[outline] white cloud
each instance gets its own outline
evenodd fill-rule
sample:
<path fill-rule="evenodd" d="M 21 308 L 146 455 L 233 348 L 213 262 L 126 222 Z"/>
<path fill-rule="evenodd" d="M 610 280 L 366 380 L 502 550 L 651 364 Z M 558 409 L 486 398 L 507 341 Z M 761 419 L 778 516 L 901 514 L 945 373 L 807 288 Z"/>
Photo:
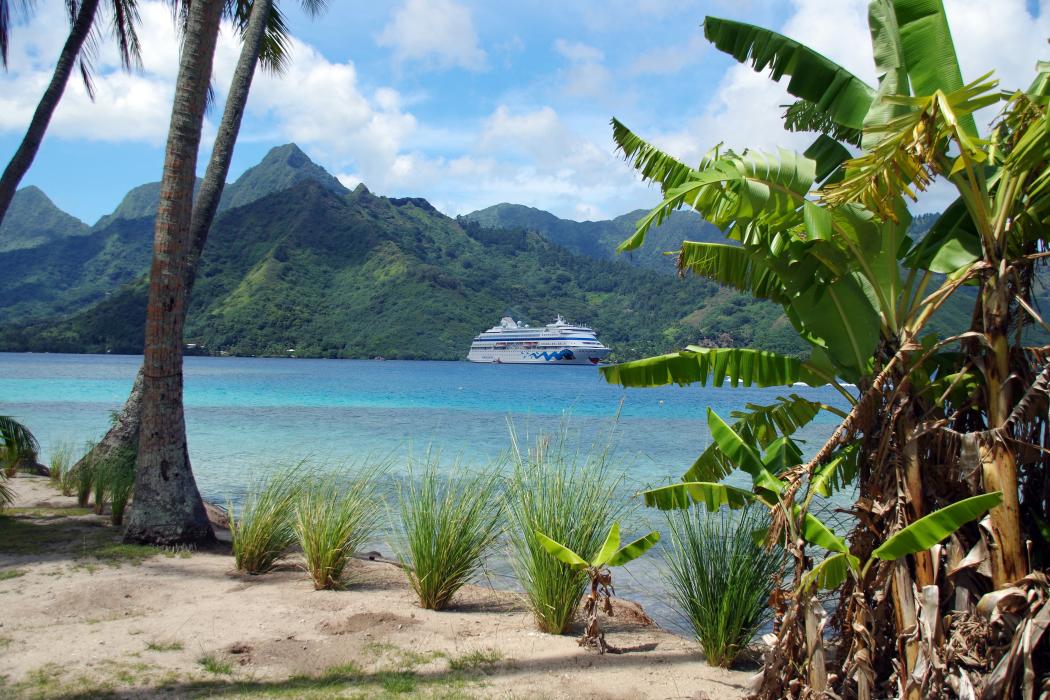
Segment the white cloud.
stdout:
<path fill-rule="evenodd" d="M 569 65 L 559 73 L 560 89 L 568 95 L 579 98 L 589 98 L 607 102 L 613 97 L 614 92 L 611 73 L 604 64 L 604 54 L 600 49 L 581 42 L 574 42 L 559 38 L 554 43 L 554 49 L 569 61 Z"/>
<path fill-rule="evenodd" d="M 431 67 L 442 68 L 457 66 L 470 70 L 480 70 L 485 67 L 487 58 L 484 50 L 480 48 L 469 9 L 451 0 L 406 0 L 377 37 L 377 43 L 381 46 L 392 48 L 397 62 L 414 61 L 430 63 Z"/>

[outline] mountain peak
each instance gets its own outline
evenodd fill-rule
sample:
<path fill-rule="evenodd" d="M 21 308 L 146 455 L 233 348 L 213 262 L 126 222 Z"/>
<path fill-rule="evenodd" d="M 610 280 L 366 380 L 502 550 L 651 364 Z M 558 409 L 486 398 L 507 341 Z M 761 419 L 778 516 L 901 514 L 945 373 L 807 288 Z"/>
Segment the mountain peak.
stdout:
<path fill-rule="evenodd" d="M 58 208 L 46 194 L 36 186 L 30 185 L 16 191 L 4 220 L 0 227 L 0 251 L 33 247 L 49 241 L 70 236 L 82 235 L 88 232 L 89 227 L 78 219 Z"/>
<path fill-rule="evenodd" d="M 236 181 L 225 188 L 222 204 L 222 210 L 243 206 L 269 194 L 283 190 L 303 180 L 314 180 L 326 188 L 340 194 L 345 194 L 349 191 L 333 176 L 320 166 L 315 163 L 293 142 L 271 149 L 257 165 L 245 171 Z"/>

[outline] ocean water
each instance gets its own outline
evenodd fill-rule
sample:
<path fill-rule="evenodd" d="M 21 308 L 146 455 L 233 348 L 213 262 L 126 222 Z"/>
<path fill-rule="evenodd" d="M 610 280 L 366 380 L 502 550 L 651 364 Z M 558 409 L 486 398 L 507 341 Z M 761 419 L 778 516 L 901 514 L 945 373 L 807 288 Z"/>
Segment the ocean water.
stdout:
<path fill-rule="evenodd" d="M 609 446 L 612 465 L 625 475 L 622 498 L 640 502 L 637 492 L 645 487 L 678 479 L 710 441 L 705 419 L 708 406 L 729 422 L 731 411 L 793 393 L 842 407 L 842 399 L 830 388 L 767 389 L 693 386 L 627 390 L 605 383 L 595 368 L 431 362 L 187 357 L 185 363 L 185 402 L 190 456 L 201 494 L 209 500 L 238 502 L 252 479 L 308 456 L 313 464 L 339 469 L 367 457 L 388 459 L 393 480 L 405 473 L 410 455 L 419 460 L 429 448 L 438 452 L 444 466 L 458 461 L 464 468 L 483 468 L 496 462 L 510 447 L 510 423 L 523 443 L 542 433 L 565 433 L 572 448 L 586 452 L 592 445 Z M 102 436 L 127 395 L 142 358 L 135 356 L 0 353 L 0 414 L 13 416 L 27 424 L 41 442 L 41 460 L 46 464 L 49 451 L 60 443 L 79 445 Z M 676 626 L 664 604 L 658 562 L 639 560 L 626 575 L 617 577 L 619 592 L 642 601 L 664 625 Z M 822 416 L 799 434 L 807 451 L 815 451 L 834 428 L 833 416 Z M 642 509 L 632 523 L 637 528 L 661 525 L 659 514 Z M 493 575 L 513 586 L 505 562 L 493 562 Z M 746 477 L 729 480 L 746 487 Z"/>

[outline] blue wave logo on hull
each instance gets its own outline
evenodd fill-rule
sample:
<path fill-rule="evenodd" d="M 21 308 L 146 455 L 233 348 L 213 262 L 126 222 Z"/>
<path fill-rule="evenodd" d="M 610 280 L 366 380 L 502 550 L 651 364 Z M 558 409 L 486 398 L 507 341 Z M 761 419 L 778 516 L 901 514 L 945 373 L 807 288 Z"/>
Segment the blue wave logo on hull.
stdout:
<path fill-rule="evenodd" d="M 558 360 L 574 360 L 575 356 L 570 349 L 565 349 L 555 352 L 538 352 L 530 353 L 530 356 L 535 359 L 539 359 L 542 358 L 547 361 Z"/>

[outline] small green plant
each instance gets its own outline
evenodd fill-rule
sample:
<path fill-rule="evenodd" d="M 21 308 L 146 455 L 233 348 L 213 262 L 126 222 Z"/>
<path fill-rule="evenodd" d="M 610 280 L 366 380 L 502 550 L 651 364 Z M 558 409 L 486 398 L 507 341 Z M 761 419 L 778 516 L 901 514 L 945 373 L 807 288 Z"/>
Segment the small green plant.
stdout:
<path fill-rule="evenodd" d="M 608 450 L 594 450 L 582 459 L 566 450 L 564 433 L 552 450 L 549 437 L 541 436 L 532 450 L 523 455 L 512 430 L 512 453 L 515 463 L 507 495 L 507 510 L 513 533 L 509 539 L 511 547 L 511 563 L 523 588 L 526 600 L 541 631 L 561 635 L 570 625 L 583 597 L 587 573 L 568 566 L 550 556 L 535 535 L 538 531 L 589 557 L 597 553 L 605 536 L 605 524 L 622 518 L 626 504 L 615 495 L 623 477 L 611 475 L 607 462 Z"/>
<path fill-rule="evenodd" d="M 237 569 L 250 574 L 261 574 L 271 570 L 277 561 L 284 556 L 295 540 L 293 521 L 296 505 L 302 490 L 302 463 L 294 467 L 279 470 L 266 481 L 253 483 L 245 497 L 240 513 L 236 515 L 232 504 L 228 504 L 229 520 L 234 555 Z"/>
<path fill-rule="evenodd" d="M 768 603 L 784 561 L 783 548 L 768 549 L 755 540 L 754 533 L 768 526 L 768 516 L 762 506 L 750 506 L 734 513 L 724 508 L 712 513 L 699 506 L 683 510 L 671 511 L 667 514 L 669 544 L 664 553 L 668 583 L 678 611 L 685 619 L 701 646 L 709 664 L 729 668 L 751 641 L 769 613 Z"/>
<path fill-rule="evenodd" d="M 122 524 L 126 508 L 132 494 L 134 484 L 135 468 L 137 456 L 135 451 L 131 449 L 123 449 L 111 453 L 97 466 L 96 483 L 101 482 L 105 484 L 104 491 L 108 492 L 111 503 L 111 522 L 118 526 Z M 96 485 L 96 493 L 99 491 Z"/>
<path fill-rule="evenodd" d="M 65 476 L 72 464 L 73 452 L 73 446 L 67 442 L 58 442 L 51 448 L 49 460 L 49 469 L 51 482 L 56 485 L 63 485 Z"/>
<path fill-rule="evenodd" d="M 584 604 L 584 611 L 587 616 L 587 623 L 584 633 L 579 640 L 580 646 L 594 646 L 600 654 L 609 651 L 616 653 L 620 651 L 607 643 L 598 621 L 599 605 L 610 617 L 612 613 L 611 598 L 613 591 L 610 568 L 625 565 L 641 556 L 661 538 L 656 530 L 621 547 L 619 524 L 614 522 L 599 552 L 589 562 L 575 552 L 538 531 L 536 535 L 542 547 L 555 558 L 575 570 L 586 572 L 590 582 L 590 592 Z"/>
<path fill-rule="evenodd" d="M 449 660 L 449 667 L 451 671 L 469 673 L 479 671 L 486 671 L 504 659 L 504 655 L 500 650 L 491 649 L 475 650 Z"/>
<path fill-rule="evenodd" d="M 177 641 L 173 642 L 151 642 L 147 642 L 146 649 L 150 651 L 160 652 L 181 651 L 184 647 L 182 643 Z"/>
<path fill-rule="evenodd" d="M 377 469 L 372 467 L 348 482 L 333 476 L 312 479 L 299 495 L 293 528 L 306 562 L 306 568 L 317 590 L 341 588 L 345 569 L 353 555 L 374 533 L 379 519 L 380 505 L 375 490 Z"/>
<path fill-rule="evenodd" d="M 230 662 L 219 658 L 212 654 L 205 654 L 198 658 L 198 664 L 207 672 L 217 675 L 228 675 L 232 673 L 232 666 Z"/>
<path fill-rule="evenodd" d="M 404 550 L 399 557 L 422 608 L 440 610 L 447 607 L 455 593 L 475 575 L 482 565 L 484 555 L 501 533 L 502 502 L 500 493 L 501 479 L 495 470 L 467 476 L 456 469 L 445 480 L 438 476 L 436 454 L 431 456 L 425 469 L 417 481 L 411 467 L 399 491 L 399 501 L 404 540 Z"/>

